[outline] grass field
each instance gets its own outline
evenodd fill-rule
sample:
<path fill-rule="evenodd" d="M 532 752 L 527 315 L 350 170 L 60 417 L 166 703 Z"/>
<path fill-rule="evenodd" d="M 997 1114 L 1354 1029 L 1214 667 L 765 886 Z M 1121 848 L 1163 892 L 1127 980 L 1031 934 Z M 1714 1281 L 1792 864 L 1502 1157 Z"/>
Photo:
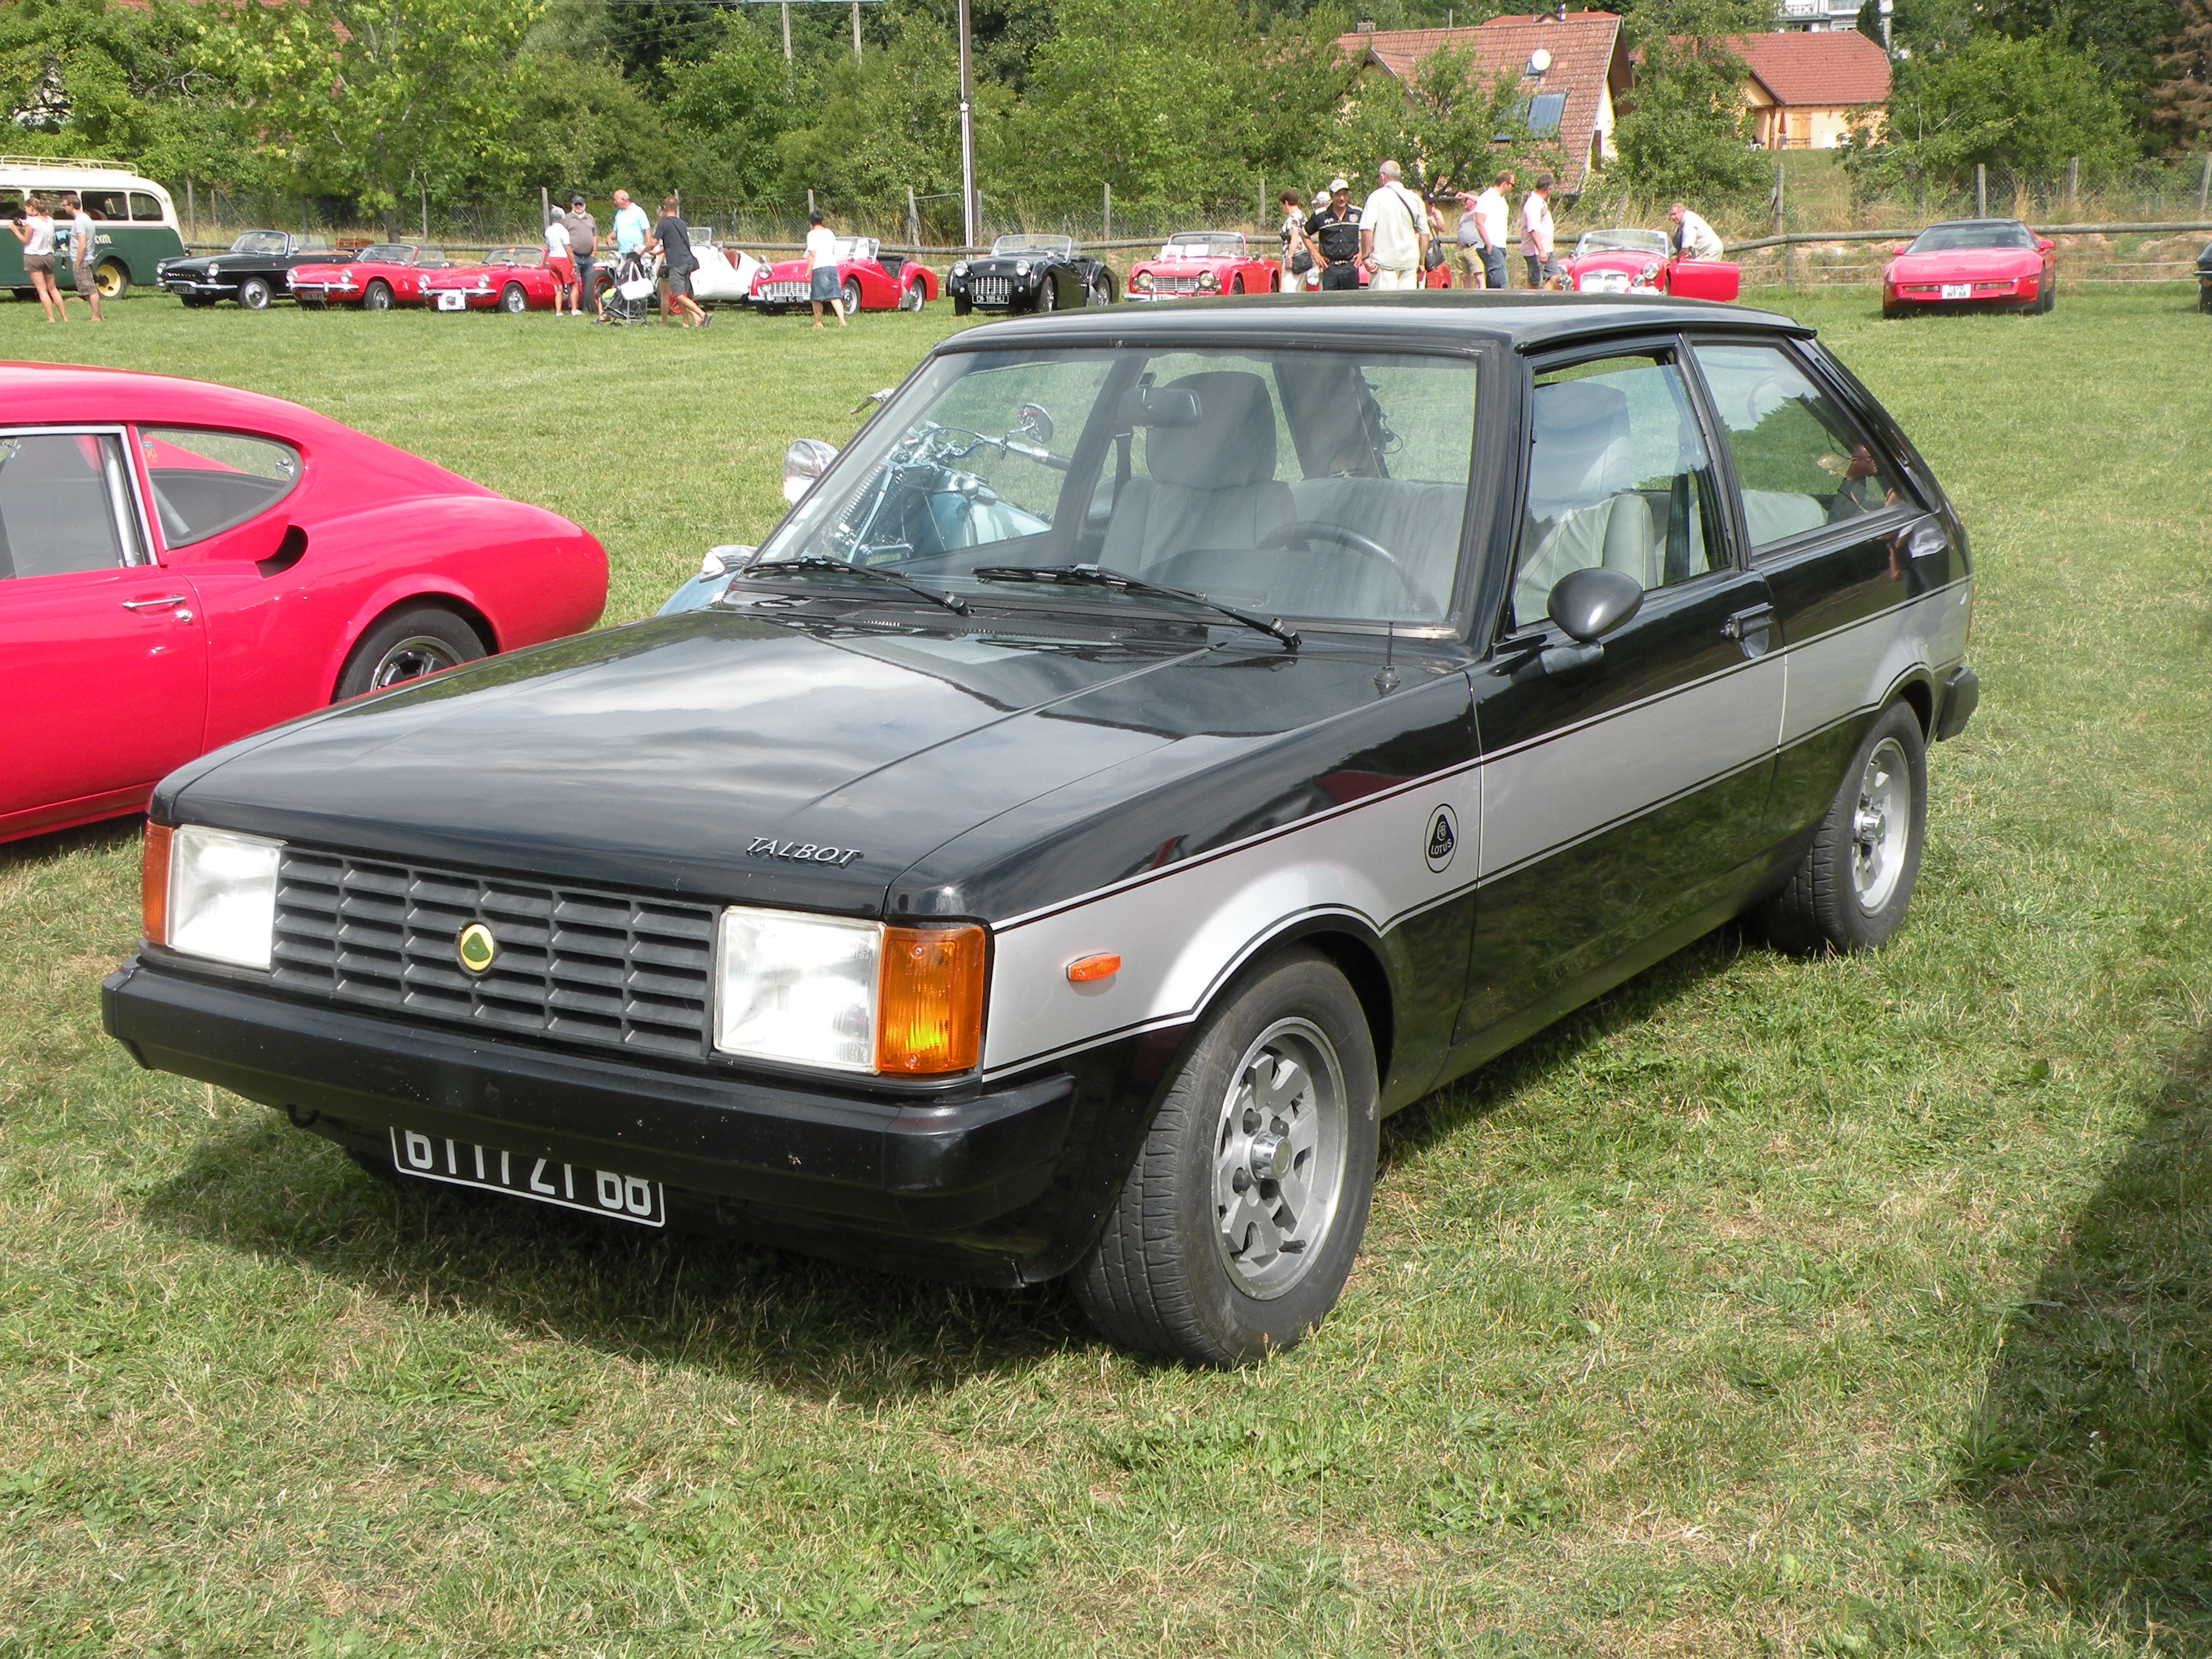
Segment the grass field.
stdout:
<path fill-rule="evenodd" d="M 0 850 L 0 1655 L 2201 1655 L 2212 1650 L 2212 750 L 2205 319 L 2178 287 L 2063 300 L 2054 317 L 1878 323 L 1869 291 L 1790 300 L 1912 430 L 1965 512 L 1978 556 L 1983 708 L 1968 735 L 1933 755 L 1929 852 L 1911 919 L 1891 950 L 1850 962 L 1786 962 L 1733 931 L 1715 936 L 1390 1124 L 1369 1244 L 1340 1311 L 1306 1347 L 1242 1374 L 1198 1375 L 1127 1359 L 1091 1340 L 1057 1290 L 1011 1296 L 919 1285 L 707 1239 L 637 1237 L 514 1205 L 382 1186 L 265 1110 L 133 1066 L 98 1033 L 96 985 L 136 942 L 137 836 L 123 825 Z M 487 317 L 195 313 L 142 298 L 101 331 L 0 304 L 0 358 L 52 356 L 198 374 L 290 397 L 591 526 L 614 556 L 613 619 L 646 613 L 713 542 L 756 539 L 775 516 L 777 453 L 796 434 L 842 439 L 864 393 L 897 380 L 951 318 L 866 317 L 848 335 L 734 315 L 702 337 Z"/>

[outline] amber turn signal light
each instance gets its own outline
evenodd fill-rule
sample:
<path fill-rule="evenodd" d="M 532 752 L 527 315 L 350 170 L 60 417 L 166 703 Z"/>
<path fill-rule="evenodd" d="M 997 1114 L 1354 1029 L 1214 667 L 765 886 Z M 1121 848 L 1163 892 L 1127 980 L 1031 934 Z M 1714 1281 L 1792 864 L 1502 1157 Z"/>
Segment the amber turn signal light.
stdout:
<path fill-rule="evenodd" d="M 927 928 L 888 927 L 884 930 L 878 1006 L 877 1071 L 886 1074 L 916 1075 L 970 1070 L 979 1060 L 988 933 L 979 925 Z"/>
<path fill-rule="evenodd" d="M 146 826 L 142 860 L 142 929 L 146 942 L 158 946 L 167 945 L 167 898 L 172 828 L 149 821 Z"/>
<path fill-rule="evenodd" d="M 1066 976 L 1071 983 L 1083 983 L 1106 979 L 1118 973 L 1122 963 L 1119 954 L 1105 953 L 1085 957 L 1070 963 L 1066 970 Z"/>

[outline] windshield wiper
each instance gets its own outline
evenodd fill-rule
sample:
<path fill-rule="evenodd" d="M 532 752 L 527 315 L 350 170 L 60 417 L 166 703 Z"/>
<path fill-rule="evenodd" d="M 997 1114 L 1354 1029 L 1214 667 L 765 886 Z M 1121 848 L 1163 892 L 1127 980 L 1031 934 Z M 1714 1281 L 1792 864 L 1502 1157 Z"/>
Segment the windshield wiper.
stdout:
<path fill-rule="evenodd" d="M 855 564 L 819 555 L 808 555 L 793 558 L 770 561 L 750 565 L 736 574 L 742 578 L 773 576 L 785 571 L 799 570 L 858 575 L 899 586 L 917 596 L 963 617 L 969 614 L 969 605 L 951 593 L 934 591 L 885 569 Z"/>
<path fill-rule="evenodd" d="M 1096 564 L 1083 563 L 1062 566 L 984 566 L 968 573 L 973 579 L 986 581 L 1027 581 L 1097 586 L 1164 597 L 1204 606 L 1282 641 L 1287 649 L 1296 651 L 1301 643 L 1298 633 L 1284 628 L 1279 619 L 1271 620 L 1193 591 L 1154 583 Z"/>

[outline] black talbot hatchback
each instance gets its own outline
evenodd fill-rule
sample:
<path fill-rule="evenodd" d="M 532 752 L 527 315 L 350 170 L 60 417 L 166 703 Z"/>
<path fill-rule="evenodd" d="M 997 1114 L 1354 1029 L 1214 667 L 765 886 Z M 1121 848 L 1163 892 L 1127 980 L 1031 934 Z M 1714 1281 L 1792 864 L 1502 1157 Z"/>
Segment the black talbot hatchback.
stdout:
<path fill-rule="evenodd" d="M 1805 329 L 1778 315 L 1665 301 L 1433 295 L 1039 318 L 964 331 L 938 346 L 708 606 L 466 666 L 248 738 L 173 774 L 155 793 L 147 842 L 145 946 L 104 988 L 106 1028 L 141 1060 L 264 1102 L 380 1172 L 566 1206 L 633 1225 L 712 1228 L 862 1264 L 1010 1286 L 1062 1275 L 1110 1338 L 1200 1363 L 1231 1364 L 1294 1344 L 1336 1300 L 1362 1239 L 1379 1121 L 1713 927 L 1747 911 L 1793 951 L 1878 946 L 1900 922 L 1922 853 L 1926 742 L 1957 732 L 1974 708 L 1967 542 L 1934 476 L 1886 412 Z"/>

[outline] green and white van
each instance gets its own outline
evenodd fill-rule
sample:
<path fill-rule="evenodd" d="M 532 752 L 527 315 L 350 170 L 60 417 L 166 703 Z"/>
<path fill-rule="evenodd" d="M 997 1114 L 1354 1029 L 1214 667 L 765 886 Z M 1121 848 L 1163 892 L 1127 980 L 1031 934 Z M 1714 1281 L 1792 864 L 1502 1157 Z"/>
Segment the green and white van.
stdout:
<path fill-rule="evenodd" d="M 33 193 L 45 198 L 58 222 L 66 220 L 58 209 L 63 194 L 76 192 L 96 226 L 94 264 L 97 289 L 104 300 L 121 298 L 134 283 L 153 284 L 159 262 L 185 252 L 171 194 L 159 184 L 106 162 L 72 158 L 0 156 L 0 218 Z M 18 300 L 34 297 L 22 264 L 22 245 L 15 235 L 0 231 L 0 289 L 12 289 Z M 62 256 L 56 260 L 56 278 L 64 290 L 75 287 L 70 260 Z"/>

